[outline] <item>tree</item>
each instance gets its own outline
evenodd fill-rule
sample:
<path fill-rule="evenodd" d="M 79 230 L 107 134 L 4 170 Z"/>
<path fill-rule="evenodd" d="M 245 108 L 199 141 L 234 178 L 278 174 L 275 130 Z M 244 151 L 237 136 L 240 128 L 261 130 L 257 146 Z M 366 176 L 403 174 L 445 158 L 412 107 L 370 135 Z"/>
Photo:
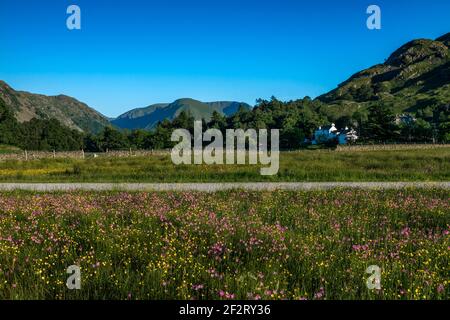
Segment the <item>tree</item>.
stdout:
<path fill-rule="evenodd" d="M 450 143 L 450 103 L 448 104 L 442 105 L 435 109 L 433 117 L 433 138 L 437 137 L 439 141 L 446 143 Z"/>
<path fill-rule="evenodd" d="M 147 137 L 150 136 L 150 132 L 140 129 L 136 130 L 133 130 L 128 136 L 128 141 L 131 147 L 133 147 L 137 149 L 144 149 Z"/>
<path fill-rule="evenodd" d="M 95 135 L 91 134 L 89 134 L 84 137 L 83 146 L 83 147 L 86 151 L 93 152 L 100 152 L 101 150 L 100 146 L 99 137 Z"/>
<path fill-rule="evenodd" d="M 335 123 L 337 128 L 340 129 L 347 127 L 353 127 L 354 125 L 354 121 L 352 117 L 348 115 L 344 115 L 340 117 L 335 121 Z"/>
<path fill-rule="evenodd" d="M 175 143 L 171 142 L 171 137 L 173 130 L 171 122 L 168 120 L 164 120 L 158 124 L 155 130 L 152 134 L 152 139 L 149 141 L 147 141 L 147 145 L 152 149 L 165 149 L 172 148 L 174 144 Z"/>
<path fill-rule="evenodd" d="M 208 128 L 218 129 L 219 130 L 223 132 L 225 131 L 227 125 L 226 118 L 225 116 L 214 110 L 210 121 L 208 124 Z"/>
<path fill-rule="evenodd" d="M 105 127 L 103 131 L 100 133 L 99 142 L 100 149 L 103 151 L 110 150 L 121 150 L 126 149 L 130 146 L 127 140 L 125 135 L 121 132 L 111 127 Z"/>
<path fill-rule="evenodd" d="M 429 142 L 433 140 L 433 130 L 432 125 L 428 122 L 422 119 L 418 119 L 414 122 L 413 127 L 413 139 L 418 142 Z"/>
<path fill-rule="evenodd" d="M 19 129 L 19 125 L 12 111 L 6 107 L 0 99 L 0 144 L 14 145 L 16 146 L 20 143 Z"/>
<path fill-rule="evenodd" d="M 280 145 L 281 145 L 283 149 L 289 149 L 287 150 L 297 149 L 302 145 L 305 139 L 305 135 L 303 131 L 301 129 L 297 128 L 289 128 L 287 129 L 282 129 L 280 132 Z"/>
<path fill-rule="evenodd" d="M 250 111 L 242 105 L 241 104 L 238 110 L 234 115 L 229 118 L 228 119 L 228 127 L 232 129 L 246 129 L 246 124 L 248 124 L 250 119 L 251 119 L 251 111 Z"/>
<path fill-rule="evenodd" d="M 378 105 L 372 105 L 369 109 L 368 119 L 365 125 L 365 129 L 364 134 L 367 139 L 372 141 L 383 142 L 395 140 L 398 136 L 398 128 L 395 122 L 396 118 L 390 107 L 384 104 L 380 104 Z"/>
<path fill-rule="evenodd" d="M 170 127 L 174 129 L 185 129 L 193 133 L 194 123 L 195 119 L 189 111 L 184 111 L 184 110 L 180 112 L 180 113 L 172 122 Z"/>
<path fill-rule="evenodd" d="M 354 112 L 352 116 L 352 118 L 358 130 L 359 134 L 361 137 L 365 137 L 365 125 L 367 122 L 368 117 L 367 112 L 357 110 L 359 111 Z"/>
<path fill-rule="evenodd" d="M 32 150 L 40 150 L 49 151 L 54 150 L 59 151 L 78 150 L 83 147 L 83 134 L 79 131 L 68 128 L 63 125 L 56 119 L 38 119 L 34 118 L 20 125 L 20 134 L 21 138 L 18 144 L 21 148 Z"/>

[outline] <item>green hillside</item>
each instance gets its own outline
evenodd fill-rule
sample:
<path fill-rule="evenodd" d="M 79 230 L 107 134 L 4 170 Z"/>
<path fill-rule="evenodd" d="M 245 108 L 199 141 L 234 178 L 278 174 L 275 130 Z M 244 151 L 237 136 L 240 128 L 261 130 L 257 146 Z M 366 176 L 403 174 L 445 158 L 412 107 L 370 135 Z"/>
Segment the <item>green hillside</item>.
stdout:
<path fill-rule="evenodd" d="M 435 40 L 422 39 L 411 41 L 398 49 L 383 63 L 357 73 L 341 84 L 334 90 L 319 97 L 319 100 L 329 105 L 335 113 L 350 114 L 362 108 L 381 103 L 390 106 L 395 113 L 409 112 L 413 113 L 430 114 L 436 108 L 450 104 L 450 33 Z"/>
<path fill-rule="evenodd" d="M 19 91 L 16 91 L 7 84 L 0 80 L 0 101 L 13 112 L 19 122 L 23 123 L 35 119 L 56 119 L 65 126 L 79 131 L 96 133 L 101 131 L 104 127 L 110 125 L 107 118 L 95 110 L 73 98 L 64 95 L 52 96 L 48 96 Z"/>

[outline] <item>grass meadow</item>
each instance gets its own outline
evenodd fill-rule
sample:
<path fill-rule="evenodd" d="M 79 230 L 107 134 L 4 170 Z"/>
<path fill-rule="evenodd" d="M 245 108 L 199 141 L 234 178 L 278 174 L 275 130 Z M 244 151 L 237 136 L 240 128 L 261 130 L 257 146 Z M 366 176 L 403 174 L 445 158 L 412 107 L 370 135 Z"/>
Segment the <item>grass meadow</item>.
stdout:
<path fill-rule="evenodd" d="M 47 193 L 9 192 L 0 194 L 0 299 L 294 299 L 450 299 L 450 192 L 442 189 L 414 189 L 378 191 L 336 189 L 327 191 L 290 191 L 262 192 L 231 191 L 214 193 L 98 192 Z M 369 290 L 366 286 L 366 268 L 374 264 L 381 268 L 381 290 Z M 81 290 L 68 290 L 66 268 L 71 265 L 81 266 Z"/>
<path fill-rule="evenodd" d="M 337 152 L 324 150 L 289 152 L 281 152 L 280 157 L 280 169 L 277 176 L 260 176 L 260 165 L 185 165 L 175 166 L 172 162 L 169 154 L 154 155 L 146 157 L 106 157 L 79 159 L 46 159 L 25 161 L 21 160 L 10 160 L 0 161 L 0 182 L 234 182 L 281 181 L 285 182 L 318 181 L 450 181 L 450 148 L 440 148 L 438 149 L 350 151 Z"/>

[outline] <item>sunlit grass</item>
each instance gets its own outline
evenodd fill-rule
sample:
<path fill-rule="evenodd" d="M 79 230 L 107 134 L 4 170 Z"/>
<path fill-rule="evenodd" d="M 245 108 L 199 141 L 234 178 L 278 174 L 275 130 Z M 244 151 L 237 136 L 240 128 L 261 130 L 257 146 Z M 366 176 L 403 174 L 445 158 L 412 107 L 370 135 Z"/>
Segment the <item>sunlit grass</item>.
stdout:
<path fill-rule="evenodd" d="M 280 169 L 278 175 L 265 177 L 260 175 L 260 166 L 246 165 L 186 165 L 176 166 L 172 163 L 170 155 L 154 155 L 147 157 L 129 157 L 119 158 L 107 157 L 80 159 L 48 159 L 28 161 L 22 161 L 12 160 L 0 162 L 0 181 L 7 182 L 17 181 L 40 182 L 197 182 L 268 181 L 421 181 L 450 181 L 450 148 L 442 148 L 429 150 L 363 151 L 348 151 L 344 152 L 322 151 L 304 151 L 280 154 Z"/>

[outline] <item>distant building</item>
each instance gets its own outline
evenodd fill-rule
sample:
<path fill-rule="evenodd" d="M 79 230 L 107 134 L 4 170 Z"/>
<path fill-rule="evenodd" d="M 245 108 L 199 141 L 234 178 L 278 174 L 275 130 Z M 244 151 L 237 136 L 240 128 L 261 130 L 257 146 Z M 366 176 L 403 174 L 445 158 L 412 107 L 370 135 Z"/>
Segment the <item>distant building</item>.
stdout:
<path fill-rule="evenodd" d="M 415 118 L 410 114 L 403 114 L 395 116 L 397 117 L 395 121 L 397 125 L 402 125 L 400 124 L 406 125 L 410 125 L 416 122 L 416 118 Z"/>
<path fill-rule="evenodd" d="M 341 145 L 354 142 L 359 138 L 356 131 L 347 127 L 339 131 L 336 127 L 334 123 L 329 126 L 320 127 L 315 131 L 314 136 L 312 143 L 313 145 L 322 144 L 330 141 L 335 140 Z"/>
<path fill-rule="evenodd" d="M 347 126 L 342 132 L 341 130 L 340 136 L 344 137 L 342 138 L 344 139 L 342 144 L 352 143 L 356 142 L 359 138 L 356 131 L 352 128 L 349 129 Z"/>

